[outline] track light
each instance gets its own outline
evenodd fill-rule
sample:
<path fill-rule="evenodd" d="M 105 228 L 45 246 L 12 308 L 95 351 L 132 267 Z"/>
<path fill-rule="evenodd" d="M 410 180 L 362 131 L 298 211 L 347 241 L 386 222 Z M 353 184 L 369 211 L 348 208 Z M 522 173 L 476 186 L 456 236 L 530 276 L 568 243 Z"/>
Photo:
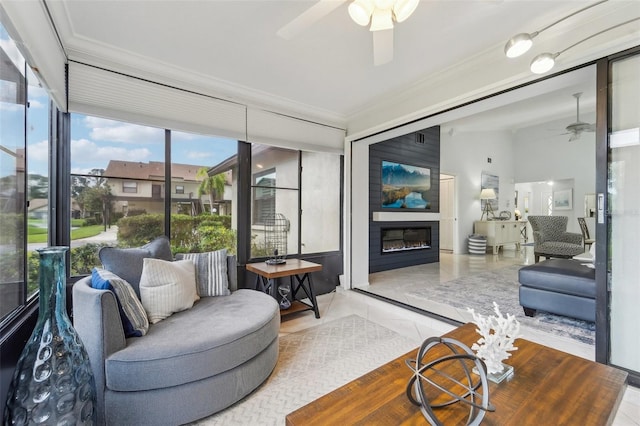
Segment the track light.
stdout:
<path fill-rule="evenodd" d="M 551 27 L 571 17 L 599 4 L 606 2 L 607 0 L 602 0 L 583 8 L 564 17 L 539 30 L 532 33 L 521 33 L 514 36 L 507 42 L 504 48 L 505 55 L 510 58 L 516 58 L 527 52 L 533 44 L 533 39 L 542 32 Z"/>
<path fill-rule="evenodd" d="M 598 32 L 573 44 L 563 50 L 556 53 L 543 53 L 536 56 L 532 61 L 530 65 L 530 70 L 536 74 L 542 74 L 551 70 L 555 65 L 555 59 L 560 55 L 570 49 L 588 40 L 608 31 L 625 25 L 632 22 L 640 20 L 640 17 L 638 17 L 621 23 Z"/>

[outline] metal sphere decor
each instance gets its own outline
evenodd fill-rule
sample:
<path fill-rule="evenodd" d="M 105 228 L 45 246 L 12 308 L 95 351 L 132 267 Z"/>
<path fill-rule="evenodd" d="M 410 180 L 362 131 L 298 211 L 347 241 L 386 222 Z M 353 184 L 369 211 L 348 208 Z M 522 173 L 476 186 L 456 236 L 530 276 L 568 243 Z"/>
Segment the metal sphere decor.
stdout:
<path fill-rule="evenodd" d="M 415 360 L 409 359 L 405 361 L 407 365 L 414 373 L 406 386 L 406 395 L 413 404 L 419 406 L 423 415 L 431 426 L 442 426 L 443 424 L 437 417 L 434 409 L 445 407 L 457 403 L 469 405 L 469 416 L 466 425 L 475 426 L 480 424 L 485 415 L 486 411 L 495 411 L 494 406 L 489 403 L 489 391 L 486 366 L 483 361 L 476 356 L 468 346 L 454 339 L 442 337 L 431 337 L 423 342 L 419 349 Z M 435 359 L 433 355 L 429 357 L 429 351 L 439 345 L 444 345 L 451 353 Z M 438 403 L 433 403 L 428 396 L 428 388 L 435 388 L 442 395 L 448 395 L 448 399 L 437 398 Z M 451 370 L 455 363 L 463 374 L 454 374 Z M 445 386 L 442 382 L 450 382 L 451 386 Z M 454 390 L 461 391 L 457 394 Z M 471 372 L 476 369 L 477 373 Z"/>

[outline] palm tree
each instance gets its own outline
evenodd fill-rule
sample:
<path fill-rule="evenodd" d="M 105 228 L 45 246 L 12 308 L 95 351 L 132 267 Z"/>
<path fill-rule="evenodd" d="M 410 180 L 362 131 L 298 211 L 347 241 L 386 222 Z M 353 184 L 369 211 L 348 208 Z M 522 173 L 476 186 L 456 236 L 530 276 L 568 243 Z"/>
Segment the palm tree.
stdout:
<path fill-rule="evenodd" d="M 198 170 L 196 177 L 201 178 L 202 180 L 198 189 L 198 197 L 200 198 L 202 195 L 207 194 L 209 198 L 210 206 L 210 212 L 214 213 L 213 207 L 215 199 L 222 199 L 224 195 L 224 190 L 226 182 L 226 178 L 224 172 L 213 176 L 208 176 L 207 168 L 203 167 Z"/>

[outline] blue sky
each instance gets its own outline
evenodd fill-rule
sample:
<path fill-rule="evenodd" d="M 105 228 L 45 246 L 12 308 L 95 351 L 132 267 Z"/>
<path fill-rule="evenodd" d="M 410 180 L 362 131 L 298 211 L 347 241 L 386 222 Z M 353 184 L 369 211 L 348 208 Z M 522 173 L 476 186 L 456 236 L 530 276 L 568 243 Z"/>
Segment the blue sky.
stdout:
<path fill-rule="evenodd" d="M 138 125 L 77 114 L 71 114 L 71 165 L 72 173 L 86 173 L 95 168 L 106 168 L 110 159 L 142 162 L 157 161 L 164 161 L 164 129 Z M 237 153 L 237 140 L 172 131 L 172 162 L 210 167 Z"/>
<path fill-rule="evenodd" d="M 105 169 L 111 159 L 143 162 L 156 161 L 164 161 L 164 129 L 143 126 L 72 113 L 71 118 L 71 165 L 72 173 L 87 173 L 95 168 Z M 39 86 L 37 79 L 29 68 L 27 76 L 29 83 L 28 91 L 30 104 L 27 121 L 27 153 L 29 173 L 47 175 L 49 153 L 48 148 L 48 98 L 46 90 Z M 172 162 L 210 167 L 237 153 L 237 141 L 229 139 L 173 131 L 172 136 Z M 19 148 L 14 145 L 24 140 L 24 106 L 9 102 L 0 102 L 0 120 L 2 144 L 13 151 Z M 9 37 L 4 28 L 0 24 L 0 46 L 7 54 L 18 69 L 24 70 L 24 60 L 15 44 Z M 15 161 L 3 155 L 1 175 L 14 173 Z M 10 97 L 12 89 L 10 82 L 2 82 L 0 89 Z"/>
<path fill-rule="evenodd" d="M 78 114 L 71 114 L 71 173 L 84 174 L 95 168 L 106 169 L 109 160 L 121 160 L 141 162 L 164 161 L 164 129 L 137 125 Z M 172 136 L 172 162 L 210 167 L 237 153 L 237 141 L 229 139 L 173 131 Z M 34 126 L 29 133 L 29 168 L 31 173 L 42 173 L 47 168 L 47 139 L 46 126 Z M 46 117 L 46 108 L 43 109 Z"/>

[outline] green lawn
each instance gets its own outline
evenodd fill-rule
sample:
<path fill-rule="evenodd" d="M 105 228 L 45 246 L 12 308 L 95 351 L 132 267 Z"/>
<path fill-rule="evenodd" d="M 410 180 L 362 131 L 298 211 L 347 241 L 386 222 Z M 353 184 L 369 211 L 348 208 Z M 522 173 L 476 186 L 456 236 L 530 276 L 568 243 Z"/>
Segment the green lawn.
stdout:
<path fill-rule="evenodd" d="M 90 237 L 100 234 L 104 229 L 104 225 L 94 225 L 92 226 L 86 226 L 81 228 L 73 229 L 71 232 L 71 240 L 73 240 Z M 47 229 L 29 226 L 28 233 L 28 243 L 47 243 Z"/>

